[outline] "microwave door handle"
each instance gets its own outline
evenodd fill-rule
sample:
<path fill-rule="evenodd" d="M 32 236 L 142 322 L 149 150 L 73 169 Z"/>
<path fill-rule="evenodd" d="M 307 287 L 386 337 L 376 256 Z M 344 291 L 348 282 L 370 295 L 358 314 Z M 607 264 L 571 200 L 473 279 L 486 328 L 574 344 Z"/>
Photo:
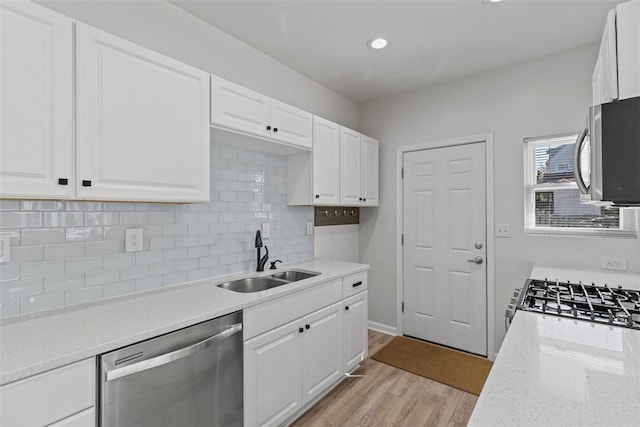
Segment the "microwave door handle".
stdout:
<path fill-rule="evenodd" d="M 574 146 L 573 156 L 574 174 L 575 180 L 582 195 L 583 194 L 589 194 L 589 187 L 585 183 L 582 176 L 582 172 L 581 157 L 582 147 L 587 136 L 589 132 L 589 128 L 584 128 L 580 133 L 578 137 Z"/>
<path fill-rule="evenodd" d="M 105 380 L 106 382 L 153 368 L 164 365 L 169 363 L 192 355 L 211 346 L 217 342 L 242 331 L 242 323 L 237 323 L 214 335 L 201 341 L 187 347 L 180 349 L 161 355 L 126 366 L 105 372 Z"/>

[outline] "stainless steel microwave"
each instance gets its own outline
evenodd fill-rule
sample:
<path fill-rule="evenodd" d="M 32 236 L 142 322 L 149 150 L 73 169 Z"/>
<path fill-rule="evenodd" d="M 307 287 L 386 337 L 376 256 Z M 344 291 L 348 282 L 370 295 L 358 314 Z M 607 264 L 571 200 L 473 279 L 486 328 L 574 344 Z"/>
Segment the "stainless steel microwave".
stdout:
<path fill-rule="evenodd" d="M 587 125 L 580 133 L 574 147 L 574 175 L 581 193 L 589 196 L 591 202 L 624 207 L 629 206 L 640 207 L 640 96 L 591 107 L 587 119 Z M 588 147 L 590 160 L 588 171 L 581 161 L 586 157 L 582 152 Z"/>

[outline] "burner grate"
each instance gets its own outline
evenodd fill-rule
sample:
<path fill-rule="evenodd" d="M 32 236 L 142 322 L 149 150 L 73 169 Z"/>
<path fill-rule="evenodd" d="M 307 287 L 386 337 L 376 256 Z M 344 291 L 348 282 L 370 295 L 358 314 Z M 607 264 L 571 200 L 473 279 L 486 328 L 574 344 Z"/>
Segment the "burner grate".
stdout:
<path fill-rule="evenodd" d="M 529 279 L 526 284 L 518 308 L 524 310 L 603 323 L 611 325 L 640 329 L 640 291 L 620 288 L 612 288 L 607 285 L 599 286 L 592 284 L 585 285 L 581 282 L 577 283 Z"/>

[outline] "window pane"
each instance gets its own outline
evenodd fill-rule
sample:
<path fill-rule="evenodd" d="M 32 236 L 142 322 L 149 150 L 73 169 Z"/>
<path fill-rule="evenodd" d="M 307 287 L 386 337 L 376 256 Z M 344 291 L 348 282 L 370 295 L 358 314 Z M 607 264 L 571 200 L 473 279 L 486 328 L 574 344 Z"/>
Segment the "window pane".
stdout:
<path fill-rule="evenodd" d="M 606 208 L 585 204 L 581 204 L 579 190 L 575 189 L 562 189 L 564 190 L 546 191 L 535 191 L 535 226 L 544 227 L 571 227 L 605 229 L 620 229 L 620 224 L 619 209 L 615 208 Z"/>
<path fill-rule="evenodd" d="M 554 183 L 575 182 L 574 175 L 573 155 L 574 143 L 570 138 L 566 143 L 535 143 L 533 150 L 536 174 L 535 180 L 536 184 Z M 589 175 L 589 155 L 587 145 L 583 151 L 581 158 L 583 177 L 587 178 Z"/>

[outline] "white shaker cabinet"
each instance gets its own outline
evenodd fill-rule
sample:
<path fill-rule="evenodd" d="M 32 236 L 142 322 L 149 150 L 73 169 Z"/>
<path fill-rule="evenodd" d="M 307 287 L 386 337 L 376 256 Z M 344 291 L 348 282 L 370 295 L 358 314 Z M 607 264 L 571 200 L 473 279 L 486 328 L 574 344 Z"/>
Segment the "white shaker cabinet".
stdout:
<path fill-rule="evenodd" d="M 362 206 L 379 206 L 379 142 L 365 135 L 363 135 L 361 144 L 362 150 L 362 199 Z"/>
<path fill-rule="evenodd" d="M 291 416 L 302 406 L 302 360 L 301 356 L 302 346 L 302 324 L 299 319 L 276 329 L 258 336 L 244 343 L 244 424 L 248 426 L 259 426 L 278 425 Z"/>
<path fill-rule="evenodd" d="M 379 152 L 378 141 L 347 128 L 341 127 L 340 136 L 340 204 L 350 206 L 379 206 L 379 186 L 378 182 L 379 172 Z"/>
<path fill-rule="evenodd" d="M 620 4 L 616 7 L 617 18 L 616 23 L 617 30 L 618 86 L 620 100 L 640 96 L 640 0 L 634 0 Z"/>
<path fill-rule="evenodd" d="M 357 294 L 344 300 L 343 324 L 344 338 L 344 372 L 350 372 L 368 355 L 367 323 L 368 317 L 367 290 Z"/>
<path fill-rule="evenodd" d="M 234 130 L 244 134 L 253 135 L 275 141 L 284 145 L 306 150 L 310 150 L 312 146 L 312 115 L 305 111 L 268 97 L 242 86 L 216 76 L 211 76 L 211 124 Z M 261 148 L 261 141 L 249 141 L 249 148 Z M 232 143 L 241 139 L 237 138 Z"/>
<path fill-rule="evenodd" d="M 359 206 L 362 200 L 362 192 L 361 194 L 362 177 L 361 134 L 348 128 L 340 127 L 340 157 L 339 161 L 340 167 L 340 205 Z"/>
<path fill-rule="evenodd" d="M 17 198 L 46 198 L 67 199 L 73 197 L 73 22 L 70 18 L 30 2 L 1 2 L 0 7 L 0 124 L 0 197 Z"/>
<path fill-rule="evenodd" d="M 4 385 L 0 387 L 0 426 L 42 426 L 46 425 L 63 426 L 76 426 L 91 427 L 95 425 L 95 416 L 94 407 L 96 399 L 95 392 L 95 359 L 91 358 L 18 381 Z"/>
<path fill-rule="evenodd" d="M 314 117 L 313 126 L 313 135 L 314 145 L 312 155 L 312 178 L 313 196 L 312 203 L 334 205 L 340 203 L 340 173 L 339 166 L 340 144 L 340 126 L 332 122 L 318 117 Z"/>
<path fill-rule="evenodd" d="M 342 336 L 342 303 L 336 303 L 303 318 L 305 331 L 302 335 L 303 342 L 302 349 L 302 378 L 303 404 L 307 404 L 319 395 L 331 385 L 340 379 L 343 373 Z"/>
<path fill-rule="evenodd" d="M 611 10 L 607 17 L 605 28 L 602 39 L 592 78 L 593 92 L 593 104 L 595 105 L 610 102 L 618 98 L 617 50 L 616 43 L 616 15 L 615 10 Z"/>
<path fill-rule="evenodd" d="M 200 70 L 92 27 L 78 23 L 76 27 L 77 155 L 77 197 L 83 199 L 181 202 L 209 201 L 209 75 Z"/>

